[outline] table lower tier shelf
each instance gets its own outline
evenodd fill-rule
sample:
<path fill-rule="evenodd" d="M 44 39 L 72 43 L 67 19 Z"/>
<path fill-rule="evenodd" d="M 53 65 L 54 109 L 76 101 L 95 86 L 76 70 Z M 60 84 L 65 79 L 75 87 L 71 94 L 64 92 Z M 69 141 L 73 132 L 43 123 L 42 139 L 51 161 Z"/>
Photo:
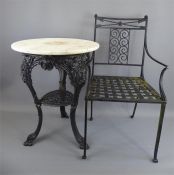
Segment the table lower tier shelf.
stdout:
<path fill-rule="evenodd" d="M 72 104 L 73 102 L 73 94 L 71 92 L 67 91 L 59 90 L 54 90 L 56 91 L 52 91 L 44 95 L 40 100 L 41 104 L 49 106 L 67 106 Z"/>

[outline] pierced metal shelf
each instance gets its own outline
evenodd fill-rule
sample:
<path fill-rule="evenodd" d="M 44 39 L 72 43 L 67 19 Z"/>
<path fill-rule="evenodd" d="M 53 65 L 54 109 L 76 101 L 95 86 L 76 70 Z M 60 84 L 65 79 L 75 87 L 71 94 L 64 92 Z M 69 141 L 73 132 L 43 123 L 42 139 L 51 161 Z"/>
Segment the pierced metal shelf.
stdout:
<path fill-rule="evenodd" d="M 41 99 L 42 100 L 40 100 L 43 105 L 52 106 L 64 106 L 71 105 L 73 102 L 73 94 L 71 92 L 67 91 L 59 90 L 54 90 L 56 91 L 52 91 L 44 95 Z"/>

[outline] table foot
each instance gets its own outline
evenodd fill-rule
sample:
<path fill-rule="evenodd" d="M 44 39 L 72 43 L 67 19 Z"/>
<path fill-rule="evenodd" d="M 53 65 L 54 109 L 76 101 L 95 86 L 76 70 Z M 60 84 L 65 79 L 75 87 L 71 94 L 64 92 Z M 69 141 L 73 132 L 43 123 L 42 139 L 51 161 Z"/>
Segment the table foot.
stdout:
<path fill-rule="evenodd" d="M 83 154 L 82 159 L 86 160 L 84 159 L 87 159 L 87 156 L 84 156 Z"/>
<path fill-rule="evenodd" d="M 37 135 L 34 133 L 30 134 L 27 138 L 28 139 L 24 142 L 24 146 L 32 146 L 35 139 L 36 139 Z"/>
<path fill-rule="evenodd" d="M 41 129 L 43 117 L 42 119 L 42 113 L 41 106 L 40 105 L 36 105 L 36 107 L 38 111 L 38 124 L 36 130 L 28 136 L 26 141 L 24 142 L 24 146 L 32 146 L 34 141 L 37 137 L 38 136 Z"/>
<path fill-rule="evenodd" d="M 155 163 L 158 163 L 158 159 L 156 158 L 155 157 L 152 161 Z"/>

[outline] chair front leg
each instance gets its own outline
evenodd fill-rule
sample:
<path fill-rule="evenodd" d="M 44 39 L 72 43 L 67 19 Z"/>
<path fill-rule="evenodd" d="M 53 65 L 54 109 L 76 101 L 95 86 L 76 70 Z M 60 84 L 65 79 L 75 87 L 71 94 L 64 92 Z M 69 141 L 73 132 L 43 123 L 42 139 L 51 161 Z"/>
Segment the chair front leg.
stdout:
<path fill-rule="evenodd" d="M 84 147 L 83 145 L 84 149 L 84 153 L 82 157 L 82 159 L 86 159 L 87 158 L 86 154 L 87 144 L 87 106 L 88 102 L 89 101 L 85 100 L 85 118 L 84 131 Z"/>
<path fill-rule="evenodd" d="M 166 104 L 161 104 L 160 116 L 159 121 L 157 134 L 155 146 L 154 152 L 154 156 L 153 161 L 154 163 L 158 163 L 157 155 L 158 151 L 159 145 L 161 134 L 163 122 L 165 110 Z"/>
<path fill-rule="evenodd" d="M 134 109 L 132 115 L 129 117 L 134 118 L 135 112 L 137 107 L 137 103 L 135 103 Z"/>
<path fill-rule="evenodd" d="M 91 101 L 91 115 L 89 120 L 92 121 L 93 119 L 93 101 Z"/>

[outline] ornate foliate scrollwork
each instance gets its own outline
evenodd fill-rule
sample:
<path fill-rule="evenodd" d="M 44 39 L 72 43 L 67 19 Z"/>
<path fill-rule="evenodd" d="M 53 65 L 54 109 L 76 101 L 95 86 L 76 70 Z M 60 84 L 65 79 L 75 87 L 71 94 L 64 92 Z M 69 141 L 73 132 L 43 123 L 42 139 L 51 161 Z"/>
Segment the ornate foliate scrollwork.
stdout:
<path fill-rule="evenodd" d="M 21 66 L 21 73 L 22 79 L 24 82 L 25 83 L 32 83 L 31 74 L 32 70 L 35 66 L 39 64 L 39 58 L 36 59 L 35 56 L 29 55 L 31 56 L 26 56 L 28 55 L 24 56 L 24 58 L 23 62 Z"/>
<path fill-rule="evenodd" d="M 21 72 L 22 80 L 25 82 L 23 83 L 32 84 L 32 80 L 31 75 L 32 70 L 35 66 L 39 65 L 45 70 L 49 70 L 53 69 L 54 65 L 54 61 L 47 56 L 37 55 L 24 55 L 24 59 L 22 64 L 21 67 Z"/>
<path fill-rule="evenodd" d="M 32 55 L 25 55 L 21 68 L 21 73 L 23 81 L 28 84 L 32 84 L 31 74 L 32 70 L 35 66 L 40 65 L 42 69 L 47 70 L 51 70 L 55 67 L 56 69 L 60 69 L 64 71 L 68 74 L 72 84 L 74 87 L 82 85 L 83 86 L 86 80 L 86 68 L 90 60 L 89 54 L 79 54 L 81 55 L 76 55 L 70 56 L 72 55 L 62 56 L 52 56 Z"/>
<path fill-rule="evenodd" d="M 49 58 L 46 57 L 45 59 L 41 59 L 40 61 L 40 65 L 42 69 L 47 70 L 52 70 L 54 66 L 54 60 L 53 59 L 48 57 Z"/>
<path fill-rule="evenodd" d="M 68 75 L 70 79 L 71 83 L 74 87 L 81 86 L 83 86 L 85 84 L 86 78 L 86 68 L 90 60 L 89 54 L 83 54 L 79 55 L 67 56 L 62 56 L 65 57 L 60 59 L 56 58 L 55 59 L 55 63 L 54 65 L 56 69 L 63 69 Z"/>
<path fill-rule="evenodd" d="M 69 105 L 71 105 L 70 116 L 71 123 L 73 132 L 75 137 L 81 148 L 83 148 L 83 138 L 80 134 L 76 125 L 75 116 L 76 109 L 78 104 L 78 100 L 81 88 L 82 88 L 85 83 L 86 80 L 87 68 L 91 60 L 89 55 L 87 52 L 86 54 L 61 56 L 53 56 L 31 55 L 25 55 L 21 68 L 21 73 L 23 81 L 26 83 L 30 90 L 37 108 L 38 109 L 39 121 L 38 126 L 35 132 L 29 136 L 26 142 L 25 143 L 26 146 L 30 145 L 31 146 L 33 142 L 39 133 L 41 127 L 42 119 L 42 115 L 41 104 L 60 106 L 62 115 L 67 116 L 64 106 Z M 44 96 L 40 99 L 38 98 L 34 88 L 33 88 L 31 76 L 32 69 L 39 64 L 44 70 L 50 70 L 54 68 L 55 67 L 60 72 L 60 79 L 63 77 L 61 77 L 64 73 L 65 76 L 63 81 L 65 81 L 66 75 L 68 75 L 70 79 L 71 83 L 74 87 L 74 92 L 73 94 L 67 91 L 66 92 L 65 82 L 60 83 L 61 87 L 60 89 L 49 93 Z"/>

